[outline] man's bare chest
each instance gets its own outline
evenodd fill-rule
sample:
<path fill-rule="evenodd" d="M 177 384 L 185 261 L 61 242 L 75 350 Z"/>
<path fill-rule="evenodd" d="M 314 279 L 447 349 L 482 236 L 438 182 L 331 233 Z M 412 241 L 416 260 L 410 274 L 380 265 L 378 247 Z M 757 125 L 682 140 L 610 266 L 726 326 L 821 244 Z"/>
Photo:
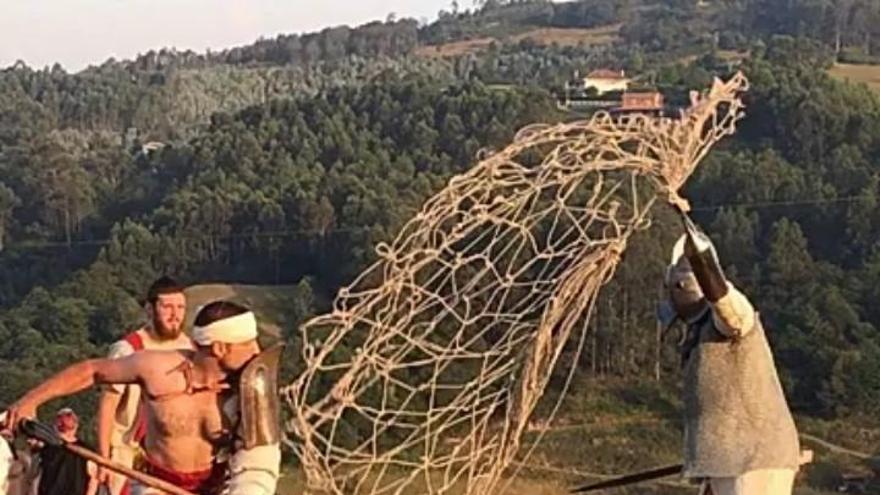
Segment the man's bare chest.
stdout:
<path fill-rule="evenodd" d="M 147 407 L 150 414 L 150 428 L 156 433 L 165 437 L 191 437 L 196 436 L 209 440 L 220 438 L 226 428 L 220 409 L 218 394 L 211 392 L 202 392 L 190 395 L 183 395 L 163 401 L 148 401 Z"/>
<path fill-rule="evenodd" d="M 208 378 L 187 359 L 176 363 L 145 377 L 146 403 L 150 418 L 149 427 L 154 433 L 164 437 L 198 437 L 211 440 L 222 436 L 224 427 L 221 410 L 221 386 Z"/>

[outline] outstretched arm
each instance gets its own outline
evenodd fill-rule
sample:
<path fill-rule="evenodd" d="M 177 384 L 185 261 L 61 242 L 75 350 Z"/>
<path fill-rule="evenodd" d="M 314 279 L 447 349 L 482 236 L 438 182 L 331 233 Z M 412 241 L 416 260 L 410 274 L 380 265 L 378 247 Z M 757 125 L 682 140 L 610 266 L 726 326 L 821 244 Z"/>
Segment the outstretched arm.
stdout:
<path fill-rule="evenodd" d="M 75 394 L 97 384 L 135 383 L 140 382 L 143 358 L 143 354 L 136 354 L 122 359 L 98 359 L 83 361 L 67 367 L 32 390 L 9 408 L 4 427 L 11 428 L 15 426 L 23 419 L 36 417 L 36 409 L 47 401 Z"/>

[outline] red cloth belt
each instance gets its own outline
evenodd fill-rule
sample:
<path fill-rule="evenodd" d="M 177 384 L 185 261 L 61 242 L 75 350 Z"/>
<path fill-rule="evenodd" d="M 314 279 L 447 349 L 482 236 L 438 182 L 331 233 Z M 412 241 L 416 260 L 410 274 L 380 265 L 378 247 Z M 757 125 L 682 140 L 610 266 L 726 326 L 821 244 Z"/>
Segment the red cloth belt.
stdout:
<path fill-rule="evenodd" d="M 227 465 L 220 463 L 215 463 L 211 468 L 201 471 L 184 473 L 166 468 L 159 465 L 147 457 L 144 460 L 145 465 L 143 470 L 145 473 L 173 484 L 198 495 L 215 495 L 220 493 L 223 488 L 226 479 Z"/>

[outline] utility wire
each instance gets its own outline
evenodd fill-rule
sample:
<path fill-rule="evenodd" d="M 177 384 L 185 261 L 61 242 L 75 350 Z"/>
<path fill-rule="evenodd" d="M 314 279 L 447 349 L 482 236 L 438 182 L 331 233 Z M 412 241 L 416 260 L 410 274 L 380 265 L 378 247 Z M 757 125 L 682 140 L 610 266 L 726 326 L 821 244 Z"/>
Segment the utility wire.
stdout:
<path fill-rule="evenodd" d="M 221 235 L 201 234 L 183 234 L 173 236 L 177 240 L 223 240 L 265 238 L 276 238 L 362 232 L 369 230 L 369 226 L 331 229 L 286 229 L 274 231 L 265 231 L 249 233 L 241 233 Z M 732 208 L 761 209 L 790 206 L 804 206 L 828 204 L 844 204 L 853 203 L 867 199 L 863 196 L 845 196 L 837 198 L 816 198 L 812 199 L 730 203 L 706 206 L 693 207 L 691 211 L 697 212 L 706 211 L 715 211 Z M 93 239 L 73 240 L 69 243 L 64 241 L 48 241 L 24 242 L 7 245 L 7 250 L 28 250 L 93 246 L 100 247 L 108 245 L 113 241 L 109 238 Z"/>
<path fill-rule="evenodd" d="M 204 234 L 177 234 L 173 235 L 174 240 L 206 240 L 210 239 L 217 240 L 247 239 L 258 238 L 272 238 L 306 236 L 312 236 L 324 234 L 353 233 L 367 231 L 370 227 L 354 227 L 350 228 L 328 229 L 288 229 L 272 231 L 266 231 L 220 235 Z M 102 239 L 93 239 L 73 240 L 69 243 L 65 241 L 46 241 L 24 242 L 7 245 L 7 249 L 12 250 L 49 248 L 58 247 L 89 246 L 107 246 L 114 240 L 108 237 Z"/>
<path fill-rule="evenodd" d="M 754 202 L 732 203 L 716 205 L 696 207 L 692 208 L 692 211 L 714 211 L 726 208 L 732 208 L 739 207 L 751 209 L 764 209 L 773 207 L 829 204 L 840 203 L 851 203 L 866 199 L 865 196 L 846 196 L 837 198 L 789 200 L 758 202 Z"/>

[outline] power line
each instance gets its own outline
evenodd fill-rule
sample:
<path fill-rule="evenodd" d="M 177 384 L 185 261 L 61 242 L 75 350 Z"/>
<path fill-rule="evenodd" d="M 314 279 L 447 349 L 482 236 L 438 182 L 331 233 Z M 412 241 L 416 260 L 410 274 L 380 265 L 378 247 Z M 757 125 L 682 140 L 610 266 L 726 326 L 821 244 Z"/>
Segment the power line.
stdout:
<path fill-rule="evenodd" d="M 370 230 L 370 227 L 352 227 L 350 228 L 326 229 L 288 229 L 273 231 L 266 231 L 220 235 L 202 234 L 188 234 L 174 235 L 172 239 L 185 241 L 190 240 L 221 240 L 289 237 L 361 232 Z M 112 238 L 104 238 L 100 239 L 88 239 L 67 241 L 50 241 L 24 242 L 8 245 L 6 249 L 13 250 L 50 248 L 61 247 L 61 248 L 94 246 L 99 247 L 109 245 L 113 240 Z"/>
<path fill-rule="evenodd" d="M 693 207 L 691 211 L 714 211 L 726 208 L 731 208 L 740 207 L 752 209 L 758 209 L 775 207 L 780 206 L 795 206 L 842 203 L 851 203 L 867 199 L 863 196 L 844 196 L 846 197 L 819 199 L 789 200 L 758 202 L 730 203 L 717 205 L 697 207 Z"/>
<path fill-rule="evenodd" d="M 223 240 L 290 237 L 363 232 L 371 229 L 369 227 L 351 227 L 347 228 L 327 229 L 291 229 L 220 235 L 202 234 L 198 235 L 192 234 L 175 235 L 174 240 Z M 865 196 L 846 196 L 837 198 L 816 198 L 812 199 L 730 203 L 707 206 L 694 207 L 690 210 L 696 212 L 705 211 L 716 211 L 727 208 L 765 209 L 775 207 L 816 205 L 825 204 L 846 204 L 864 200 Z M 6 246 L 8 250 L 23 250 L 76 247 L 102 247 L 110 244 L 114 240 L 110 238 L 96 239 L 72 240 L 71 242 L 55 241 L 23 242 Z"/>

